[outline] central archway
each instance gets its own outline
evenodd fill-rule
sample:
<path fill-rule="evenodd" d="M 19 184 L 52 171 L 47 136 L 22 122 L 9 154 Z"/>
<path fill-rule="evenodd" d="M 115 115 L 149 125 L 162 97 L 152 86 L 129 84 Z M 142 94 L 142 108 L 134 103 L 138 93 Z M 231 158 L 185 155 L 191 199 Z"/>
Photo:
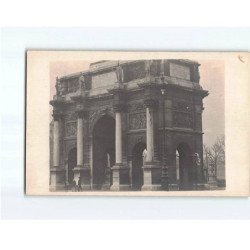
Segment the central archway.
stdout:
<path fill-rule="evenodd" d="M 112 173 L 111 168 L 115 163 L 115 119 L 108 115 L 104 115 L 97 121 L 94 127 L 93 132 L 93 189 L 101 189 L 105 190 L 109 189 L 112 184 Z"/>
<path fill-rule="evenodd" d="M 137 191 L 137 190 L 141 190 L 141 188 L 143 184 L 143 171 L 142 167 L 143 165 L 144 155 L 143 154 L 146 149 L 146 144 L 142 142 L 138 142 L 134 147 L 132 153 L 132 190 Z"/>
<path fill-rule="evenodd" d="M 192 153 L 190 148 L 188 144 L 184 143 L 180 143 L 177 148 L 178 154 L 176 158 L 176 167 L 178 167 L 177 172 L 179 176 L 177 178 L 179 177 L 179 189 L 182 190 L 192 190 L 193 188 L 193 181 L 192 162 Z"/>

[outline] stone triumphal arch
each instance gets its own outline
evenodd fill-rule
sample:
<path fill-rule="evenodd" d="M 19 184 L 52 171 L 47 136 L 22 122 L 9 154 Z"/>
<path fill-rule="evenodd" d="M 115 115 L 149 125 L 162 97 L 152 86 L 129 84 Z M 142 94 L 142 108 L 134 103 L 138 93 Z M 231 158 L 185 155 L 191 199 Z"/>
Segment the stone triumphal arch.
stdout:
<path fill-rule="evenodd" d="M 50 125 L 50 190 L 70 190 L 73 180 L 81 185 L 81 190 L 111 190 L 115 191 L 126 190 L 190 190 L 202 187 L 203 177 L 202 155 L 203 157 L 202 125 L 203 98 L 208 95 L 208 91 L 203 90 L 199 82 L 199 63 L 188 60 L 135 60 L 133 61 L 101 61 L 90 64 L 89 70 L 55 79 L 56 94 L 50 102 L 53 107 L 53 119 Z"/>

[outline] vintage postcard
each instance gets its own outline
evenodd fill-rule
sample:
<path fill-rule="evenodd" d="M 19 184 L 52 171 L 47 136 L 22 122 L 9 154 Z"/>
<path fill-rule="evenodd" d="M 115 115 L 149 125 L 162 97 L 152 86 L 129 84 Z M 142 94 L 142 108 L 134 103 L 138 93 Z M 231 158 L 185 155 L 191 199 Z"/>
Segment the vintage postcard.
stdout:
<path fill-rule="evenodd" d="M 55 51 L 27 51 L 26 150 L 26 195 L 96 195 L 157 196 L 249 196 L 250 187 L 249 168 L 250 111 L 250 58 L 249 53 L 239 52 L 161 52 Z"/>

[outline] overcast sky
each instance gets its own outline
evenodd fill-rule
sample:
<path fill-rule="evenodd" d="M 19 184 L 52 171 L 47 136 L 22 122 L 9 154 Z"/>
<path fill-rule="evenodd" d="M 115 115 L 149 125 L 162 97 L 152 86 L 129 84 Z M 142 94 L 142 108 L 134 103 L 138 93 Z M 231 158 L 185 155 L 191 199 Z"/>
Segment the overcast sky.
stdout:
<path fill-rule="evenodd" d="M 209 96 L 204 99 L 204 105 L 205 109 L 203 112 L 203 130 L 204 134 L 203 139 L 204 144 L 211 146 L 214 142 L 217 136 L 224 135 L 224 127 L 225 123 L 224 112 L 224 65 L 223 61 L 198 61 L 202 65 L 199 67 L 200 71 L 200 83 L 203 88 L 204 89 L 209 91 Z M 55 82 L 56 76 L 60 77 L 65 75 L 87 70 L 89 67 L 90 62 L 84 61 L 66 61 L 62 62 L 55 62 L 51 63 L 50 79 L 51 83 L 51 99 L 55 93 Z"/>

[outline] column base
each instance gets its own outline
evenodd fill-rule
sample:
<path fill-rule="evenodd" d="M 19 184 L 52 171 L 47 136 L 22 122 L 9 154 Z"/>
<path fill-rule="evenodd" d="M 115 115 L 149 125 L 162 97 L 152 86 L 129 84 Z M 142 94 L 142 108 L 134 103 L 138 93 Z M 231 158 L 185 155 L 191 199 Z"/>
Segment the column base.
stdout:
<path fill-rule="evenodd" d="M 78 183 L 79 177 L 81 177 L 81 174 L 83 170 L 83 166 L 79 165 L 78 165 L 73 169 L 74 175 L 74 179 L 76 183 L 77 185 Z"/>
<path fill-rule="evenodd" d="M 113 177 L 113 183 L 110 188 L 111 191 L 127 191 L 131 189 L 131 187 L 129 181 L 129 169 L 127 166 L 123 166 L 125 165 L 118 163 L 120 164 L 116 164 L 111 168 Z"/>
<path fill-rule="evenodd" d="M 79 178 L 80 176 L 81 184 L 82 189 L 86 190 L 90 190 L 91 189 L 90 174 L 90 168 L 85 166 L 84 167 L 79 165 L 73 169 L 74 173 L 74 181 L 75 179 L 77 186 L 78 184 Z"/>
<path fill-rule="evenodd" d="M 67 189 L 65 185 L 61 184 L 57 184 L 59 185 L 52 185 L 54 186 L 50 185 L 49 190 L 50 192 L 61 191 L 66 191 L 66 189 Z"/>
<path fill-rule="evenodd" d="M 208 187 L 209 185 L 209 190 L 216 190 L 218 187 L 217 181 L 215 181 L 211 182 L 213 181 L 207 183 Z"/>
<path fill-rule="evenodd" d="M 176 183 L 173 183 L 169 184 L 169 191 L 179 191 L 179 185 Z"/>
<path fill-rule="evenodd" d="M 144 185 L 142 186 L 141 191 L 160 191 L 162 189 L 161 186 L 162 185 L 156 184 L 152 184 L 150 185 Z"/>
<path fill-rule="evenodd" d="M 86 191 L 91 190 L 91 185 L 81 185 L 81 190 L 85 191 L 86 189 Z"/>
<path fill-rule="evenodd" d="M 131 190 L 131 186 L 129 185 L 123 184 L 125 185 L 112 185 L 110 188 L 111 191 L 127 191 Z"/>
<path fill-rule="evenodd" d="M 101 190 L 106 191 L 110 190 L 111 186 L 110 188 L 110 184 L 103 184 L 101 188 Z"/>
<path fill-rule="evenodd" d="M 66 184 L 66 171 L 65 169 L 58 166 L 57 166 L 50 169 L 50 185 L 49 190 L 52 191 L 65 191 L 67 189 Z"/>
<path fill-rule="evenodd" d="M 154 191 L 161 190 L 161 168 L 158 162 L 145 162 L 143 166 L 143 177 L 144 183 L 141 189 L 143 191 Z"/>
<path fill-rule="evenodd" d="M 196 186 L 196 190 L 205 190 L 206 188 L 204 183 L 197 183 Z"/>

